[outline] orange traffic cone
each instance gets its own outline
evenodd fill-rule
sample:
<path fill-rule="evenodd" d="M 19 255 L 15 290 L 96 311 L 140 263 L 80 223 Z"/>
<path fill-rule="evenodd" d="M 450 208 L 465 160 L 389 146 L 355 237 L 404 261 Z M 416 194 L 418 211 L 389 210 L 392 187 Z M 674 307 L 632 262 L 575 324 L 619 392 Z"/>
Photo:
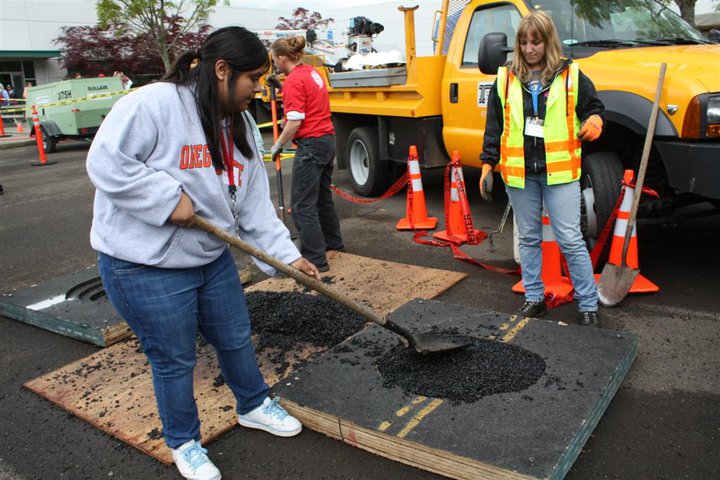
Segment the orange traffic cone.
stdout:
<path fill-rule="evenodd" d="M 415 230 L 434 229 L 437 224 L 437 217 L 428 217 L 421 177 L 419 162 L 416 146 L 412 145 L 409 147 L 408 164 L 408 174 L 409 180 L 408 184 L 406 210 L 406 217 L 398 221 L 395 229 L 402 230 Z"/>
<path fill-rule="evenodd" d="M 16 121 L 16 132 L 19 134 L 21 134 L 25 133 L 22 120 L 18 121 Z"/>
<path fill-rule="evenodd" d="M 557 300 L 566 298 L 573 290 L 572 282 L 569 278 L 562 275 L 561 264 L 560 249 L 553 231 L 550 224 L 550 219 L 546 211 L 543 211 L 542 219 L 543 223 L 542 256 L 542 266 L 541 275 L 545 289 L 545 295 Z M 524 293 L 525 291 L 522 280 L 512 287 L 512 291 L 519 293 Z"/>
<path fill-rule="evenodd" d="M 459 245 L 465 243 L 476 244 L 485 237 L 483 232 L 474 228 L 471 217 L 469 203 L 465 192 L 464 179 L 458 151 L 453 151 L 451 163 L 446 171 L 449 177 L 449 194 L 446 192 L 445 200 L 446 204 L 446 227 L 444 231 L 438 232 L 433 235 L 436 238 L 454 243 Z M 448 182 L 446 177 L 446 186 Z"/>
<path fill-rule="evenodd" d="M 632 206 L 634 194 L 634 188 L 630 186 L 634 178 L 634 174 L 633 170 L 626 170 L 624 174 L 623 183 L 624 194 L 622 203 L 619 209 L 615 224 L 612 242 L 608 262 L 619 267 L 622 261 L 622 253 L 630 211 Z M 637 228 L 635 224 L 629 243 L 626 260 L 626 265 L 633 269 L 639 269 L 639 261 L 637 241 Z M 638 274 L 628 293 L 651 293 L 659 291 L 659 287 L 641 274 Z M 595 274 L 596 283 L 601 274 Z"/>

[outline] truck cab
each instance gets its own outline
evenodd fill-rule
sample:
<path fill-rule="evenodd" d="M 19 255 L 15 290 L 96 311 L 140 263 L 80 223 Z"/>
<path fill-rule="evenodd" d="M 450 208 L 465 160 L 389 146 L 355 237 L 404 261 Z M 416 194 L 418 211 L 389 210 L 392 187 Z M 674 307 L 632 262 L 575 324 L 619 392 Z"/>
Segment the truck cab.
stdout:
<path fill-rule="evenodd" d="M 453 2 L 444 1 L 435 53 L 431 58 L 408 55 L 406 83 L 398 85 L 336 87 L 330 78 L 331 109 L 338 134 L 338 167 L 349 166 L 356 191 L 363 194 L 382 193 L 392 162 L 406 163 L 406 144 L 417 144 L 423 167 L 443 166 L 449 159 L 448 151 L 459 150 L 464 166 L 479 167 L 486 117 L 488 95 L 499 66 L 508 60 L 514 46 L 515 32 L 522 17 L 532 9 L 543 9 L 551 15 L 558 29 L 564 55 L 572 59 L 593 82 L 606 108 L 606 128 L 599 141 L 583 145 L 583 193 L 586 236 L 596 237 L 610 215 L 619 193 L 624 169 L 638 168 L 661 62 L 668 63 L 646 183 L 659 193 L 659 198 L 644 198 L 639 215 L 660 216 L 671 214 L 675 207 L 705 201 L 720 207 L 720 45 L 713 44 L 673 12 L 654 0 L 609 0 L 605 3 L 579 0 L 526 0 Z M 406 39 L 407 44 L 413 46 L 414 39 Z"/>
<path fill-rule="evenodd" d="M 658 199 L 646 198 L 642 205 L 641 216 L 659 216 L 671 213 L 675 206 L 707 200 L 717 205 L 720 198 L 720 47 L 709 43 L 704 37 L 666 7 L 654 1 L 615 1 L 602 3 L 562 0 L 536 0 L 531 6 L 550 12 L 557 27 L 564 53 L 593 81 L 606 108 L 606 130 L 598 142 L 583 145 L 583 196 L 592 236 L 596 235 L 613 209 L 620 188 L 623 169 L 637 169 L 645 136 L 660 63 L 668 64 L 646 184 L 660 194 Z M 461 151 L 466 164 L 478 166 L 477 145 L 482 145 L 487 97 L 498 67 L 514 44 L 517 25 L 530 6 L 525 2 L 482 2 L 474 2 L 459 15 L 448 51 L 442 87 L 443 138 L 446 144 Z"/>

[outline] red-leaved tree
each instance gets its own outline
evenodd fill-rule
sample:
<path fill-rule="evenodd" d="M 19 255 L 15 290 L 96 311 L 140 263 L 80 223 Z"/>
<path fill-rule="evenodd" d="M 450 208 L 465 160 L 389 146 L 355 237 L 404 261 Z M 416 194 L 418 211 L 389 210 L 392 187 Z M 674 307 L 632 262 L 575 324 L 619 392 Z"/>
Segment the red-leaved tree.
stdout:
<path fill-rule="evenodd" d="M 135 35 L 114 25 L 105 28 L 98 26 L 84 26 L 62 27 L 62 34 L 53 41 L 61 48 L 60 65 L 65 68 L 72 74 L 77 72 L 84 76 L 95 76 L 102 74 L 109 76 L 115 71 L 121 71 L 132 78 L 135 86 L 145 83 L 142 79 L 158 78 L 165 73 L 165 67 L 149 34 Z M 203 25 L 195 32 L 181 33 L 182 17 L 172 17 L 167 20 L 170 28 L 167 32 L 168 38 L 176 40 L 170 55 L 173 59 L 185 50 L 199 48 L 211 29 L 210 25 Z"/>

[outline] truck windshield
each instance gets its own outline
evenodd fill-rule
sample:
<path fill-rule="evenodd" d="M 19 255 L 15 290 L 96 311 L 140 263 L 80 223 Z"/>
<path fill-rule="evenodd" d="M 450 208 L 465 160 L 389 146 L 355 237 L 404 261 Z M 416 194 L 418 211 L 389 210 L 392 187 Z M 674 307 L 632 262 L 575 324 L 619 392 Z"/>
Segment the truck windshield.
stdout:
<path fill-rule="evenodd" d="M 675 13 L 654 0 L 530 0 L 532 7 L 548 11 L 553 18 L 563 45 L 569 47 L 626 48 L 634 46 L 709 43 L 701 34 Z"/>

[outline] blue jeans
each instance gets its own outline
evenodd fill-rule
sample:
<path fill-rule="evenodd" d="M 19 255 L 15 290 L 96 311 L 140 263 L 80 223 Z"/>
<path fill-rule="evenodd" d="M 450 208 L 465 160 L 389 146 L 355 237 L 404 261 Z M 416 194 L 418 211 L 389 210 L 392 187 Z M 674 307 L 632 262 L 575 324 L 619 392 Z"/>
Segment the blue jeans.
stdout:
<path fill-rule="evenodd" d="M 292 218 L 297 229 L 300 242 L 300 251 L 303 256 L 317 266 L 327 265 L 326 251 L 343 249 L 343 241 L 341 236 L 339 220 L 336 213 L 332 190 L 330 189 L 334 158 L 336 149 L 334 134 L 320 137 L 299 139 L 296 142 L 298 146 L 293 164 L 291 194 Z"/>
<path fill-rule="evenodd" d="M 542 261 L 542 212 L 544 203 L 549 215 L 551 226 L 561 251 L 565 255 L 580 312 L 598 310 L 598 298 L 591 260 L 580 229 L 580 185 L 578 181 L 556 185 L 547 185 L 546 173 L 530 173 L 526 171 L 525 189 L 505 186 L 519 230 L 519 249 L 526 300 L 535 302 L 544 299 L 544 285 L 541 277 Z"/>
<path fill-rule="evenodd" d="M 221 371 L 237 402 L 237 413 L 244 414 L 259 406 L 266 397 L 269 390 L 259 370 L 251 338 L 250 322 L 246 303 L 238 273 L 230 252 L 226 249 L 218 259 L 202 267 L 179 269 L 164 269 L 129 262 L 99 253 L 98 264 L 103 285 L 110 301 L 138 337 L 152 369 L 153 385 L 165 441 L 170 448 L 176 448 L 190 440 L 200 440 L 200 424 L 193 388 L 193 372 L 196 362 L 196 346 L 198 329 L 215 349 Z"/>

